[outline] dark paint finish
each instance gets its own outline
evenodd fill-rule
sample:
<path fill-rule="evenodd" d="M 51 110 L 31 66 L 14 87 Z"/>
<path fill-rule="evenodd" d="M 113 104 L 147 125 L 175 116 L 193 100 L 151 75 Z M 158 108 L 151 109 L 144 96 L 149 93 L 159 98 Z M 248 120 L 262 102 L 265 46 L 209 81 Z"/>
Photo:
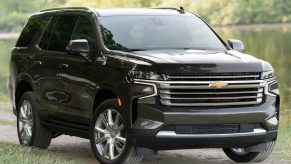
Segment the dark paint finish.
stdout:
<path fill-rule="evenodd" d="M 29 19 L 35 19 L 45 17 L 55 17 L 63 15 L 85 16 L 91 19 L 93 28 L 96 29 L 95 40 L 96 50 L 88 60 L 81 55 L 64 52 L 55 52 L 41 49 L 38 45 L 40 36 L 34 37 L 32 43 L 26 47 L 15 47 L 12 52 L 9 85 L 14 111 L 16 107 L 17 87 L 24 82 L 30 85 L 37 98 L 39 106 L 38 111 L 47 126 L 55 131 L 87 138 L 86 127 L 88 128 L 95 108 L 94 104 L 96 100 L 103 97 L 95 97 L 100 91 L 105 90 L 109 91 L 121 99 L 122 105 L 119 109 L 125 118 L 125 126 L 129 134 L 135 136 L 138 146 L 153 148 L 153 143 L 159 143 L 154 149 L 173 148 L 175 145 L 166 145 L 171 142 L 176 143 L 182 142 L 183 147 L 176 144 L 177 148 L 186 148 L 187 143 L 194 141 L 192 147 L 232 147 L 236 145 L 232 140 L 243 139 L 240 146 L 246 146 L 275 140 L 278 126 L 268 127 L 266 120 L 278 112 L 278 98 L 268 98 L 260 106 L 213 109 L 209 108 L 196 110 L 190 107 L 165 107 L 155 100 L 155 105 L 141 102 L 136 103 L 137 98 L 142 95 L 135 90 L 135 85 L 127 74 L 131 71 L 152 71 L 166 74 L 171 73 L 197 73 L 202 72 L 210 73 L 233 72 L 261 72 L 273 70 L 271 65 L 252 56 L 231 50 L 224 52 L 219 52 L 207 50 L 170 50 L 157 50 L 126 52 L 109 50 L 104 45 L 97 19 L 101 16 L 136 15 L 163 15 L 196 16 L 190 13 L 180 13 L 174 10 L 152 9 L 137 9 L 99 10 L 75 9 L 65 10 L 60 9 L 36 13 Z M 153 129 L 142 129 L 139 125 L 141 119 L 161 122 L 165 125 L 180 124 L 214 124 L 254 122 L 264 124 L 268 130 L 268 134 L 258 137 L 251 141 L 251 137 L 242 138 L 222 139 L 221 142 L 231 142 L 227 144 L 215 145 L 216 139 L 201 139 L 188 141 L 159 139 L 154 137 L 161 127 Z M 201 145 L 201 141 L 210 143 Z M 132 116 L 137 113 L 136 119 Z M 230 48 L 223 42 L 227 49 Z"/>

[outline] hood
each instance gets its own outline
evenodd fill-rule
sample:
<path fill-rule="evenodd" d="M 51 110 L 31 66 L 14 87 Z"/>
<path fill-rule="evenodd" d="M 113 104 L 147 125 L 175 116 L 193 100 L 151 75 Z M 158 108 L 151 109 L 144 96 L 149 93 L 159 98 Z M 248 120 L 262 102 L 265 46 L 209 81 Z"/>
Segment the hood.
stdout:
<path fill-rule="evenodd" d="M 252 56 L 231 50 L 224 52 L 219 52 L 204 50 L 152 50 L 148 51 L 136 51 L 131 54 L 141 60 L 150 61 L 152 64 L 151 69 L 160 72 L 180 73 L 185 72 L 189 73 L 190 72 L 260 72 L 270 70 L 273 68 L 268 63 L 258 59 Z"/>

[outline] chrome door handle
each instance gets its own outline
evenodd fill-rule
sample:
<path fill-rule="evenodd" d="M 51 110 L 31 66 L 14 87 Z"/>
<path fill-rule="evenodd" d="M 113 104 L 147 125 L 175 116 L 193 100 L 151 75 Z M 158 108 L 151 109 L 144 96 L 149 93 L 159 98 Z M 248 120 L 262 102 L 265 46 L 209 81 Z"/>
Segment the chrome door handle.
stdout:
<path fill-rule="evenodd" d="M 69 67 L 69 65 L 67 64 L 62 64 L 64 63 L 60 64 L 59 63 L 59 67 L 64 69 Z"/>
<path fill-rule="evenodd" d="M 41 65 L 43 63 L 40 61 L 34 61 L 33 64 L 36 65 Z"/>

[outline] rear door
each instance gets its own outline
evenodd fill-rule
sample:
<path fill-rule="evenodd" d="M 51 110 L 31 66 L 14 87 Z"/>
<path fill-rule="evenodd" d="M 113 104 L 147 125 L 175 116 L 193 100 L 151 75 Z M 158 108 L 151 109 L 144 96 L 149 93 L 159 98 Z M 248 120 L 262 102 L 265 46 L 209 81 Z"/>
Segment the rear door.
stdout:
<path fill-rule="evenodd" d="M 39 50 L 35 56 L 33 64 L 35 65 L 38 74 L 36 74 L 37 80 L 35 81 L 36 85 L 36 89 L 38 94 L 38 98 L 40 102 L 40 109 L 44 112 L 40 112 L 47 115 L 46 117 L 52 119 L 60 119 L 62 112 L 59 110 L 61 105 L 68 100 L 68 95 L 62 92 L 63 85 L 59 80 L 59 72 L 65 67 L 61 63 L 62 57 L 66 52 L 65 48 L 67 43 L 71 38 L 74 28 L 76 22 L 78 17 L 71 15 L 65 15 L 63 16 L 55 16 L 52 20 L 50 24 L 38 44 Z"/>

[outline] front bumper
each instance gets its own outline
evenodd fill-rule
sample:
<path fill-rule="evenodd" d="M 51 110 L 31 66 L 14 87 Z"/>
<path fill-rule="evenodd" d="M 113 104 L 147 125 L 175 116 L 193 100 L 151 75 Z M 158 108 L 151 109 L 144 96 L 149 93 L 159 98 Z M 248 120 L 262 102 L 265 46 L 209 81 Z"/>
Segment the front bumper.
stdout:
<path fill-rule="evenodd" d="M 144 147 L 158 150 L 165 149 L 203 148 L 222 148 L 247 147 L 276 140 L 278 128 L 278 116 L 279 110 L 278 101 L 278 97 L 266 96 L 265 101 L 261 104 L 257 106 L 241 107 L 213 108 L 207 108 L 200 109 L 188 107 L 169 107 L 161 105 L 157 103 L 153 104 L 141 103 L 137 103 L 137 117 L 132 127 L 128 133 L 135 138 L 137 147 Z M 227 125 L 229 124 L 253 124 L 260 125 L 260 127 L 254 127 L 254 131 L 230 133 L 217 133 L 217 132 L 201 134 L 189 133 L 181 132 L 183 133 L 177 133 L 173 130 L 165 130 L 165 127 L 170 126 L 207 125 Z"/>

